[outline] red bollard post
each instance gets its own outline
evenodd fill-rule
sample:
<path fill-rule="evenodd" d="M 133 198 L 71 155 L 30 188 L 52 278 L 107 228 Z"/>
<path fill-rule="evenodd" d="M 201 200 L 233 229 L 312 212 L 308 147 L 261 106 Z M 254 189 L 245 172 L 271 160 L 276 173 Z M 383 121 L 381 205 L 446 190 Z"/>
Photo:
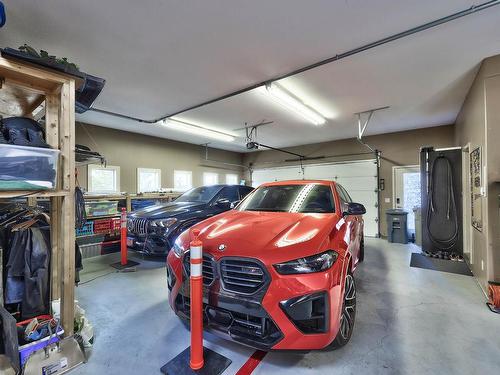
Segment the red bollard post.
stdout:
<path fill-rule="evenodd" d="M 126 208 L 122 208 L 121 212 L 120 225 L 120 247 L 121 257 L 120 261 L 112 264 L 110 266 L 120 271 L 125 271 L 129 272 L 131 271 L 135 271 L 135 266 L 139 265 L 139 263 L 132 260 L 128 260 L 128 256 L 127 249 L 128 251 L 127 240 L 127 215 Z"/>
<path fill-rule="evenodd" d="M 198 238 L 200 231 L 195 229 L 193 231 L 194 239 L 190 244 L 190 280 L 191 318 L 190 322 L 191 330 L 190 365 L 191 369 L 198 370 L 202 368 L 204 364 L 203 351 L 203 287 L 202 264 L 202 243 Z"/>
<path fill-rule="evenodd" d="M 128 262 L 127 257 L 127 217 L 126 208 L 122 208 L 121 213 L 121 264 L 122 266 L 126 266 Z"/>

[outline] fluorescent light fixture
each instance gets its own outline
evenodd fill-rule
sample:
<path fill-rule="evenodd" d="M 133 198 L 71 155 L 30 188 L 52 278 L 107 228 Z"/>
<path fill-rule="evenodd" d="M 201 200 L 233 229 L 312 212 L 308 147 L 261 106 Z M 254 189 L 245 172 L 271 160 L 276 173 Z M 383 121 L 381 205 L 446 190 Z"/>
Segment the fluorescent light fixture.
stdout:
<path fill-rule="evenodd" d="M 167 119 L 163 120 L 163 124 L 167 126 L 168 128 L 188 133 L 195 135 L 208 137 L 219 141 L 230 142 L 235 141 L 235 137 L 231 135 L 214 130 L 209 129 L 201 126 L 177 120 Z"/>
<path fill-rule="evenodd" d="M 316 125 L 321 125 L 326 122 L 325 118 L 316 111 L 306 105 L 290 93 L 285 90 L 276 84 L 275 83 L 271 83 L 262 88 L 262 92 L 264 92 L 275 101 L 287 109 L 297 114 L 306 120 Z"/>

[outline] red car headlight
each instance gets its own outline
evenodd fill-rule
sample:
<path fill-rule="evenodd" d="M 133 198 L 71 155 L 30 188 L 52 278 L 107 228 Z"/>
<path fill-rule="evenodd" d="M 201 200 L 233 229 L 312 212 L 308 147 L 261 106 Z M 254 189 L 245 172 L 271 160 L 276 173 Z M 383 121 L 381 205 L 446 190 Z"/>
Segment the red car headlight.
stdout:
<path fill-rule="evenodd" d="M 293 274 L 303 274 L 319 272 L 324 271 L 332 267 L 339 255 L 334 251 L 330 250 L 323 253 L 286 262 L 282 263 L 275 264 L 274 267 L 278 273 L 286 275 Z"/>

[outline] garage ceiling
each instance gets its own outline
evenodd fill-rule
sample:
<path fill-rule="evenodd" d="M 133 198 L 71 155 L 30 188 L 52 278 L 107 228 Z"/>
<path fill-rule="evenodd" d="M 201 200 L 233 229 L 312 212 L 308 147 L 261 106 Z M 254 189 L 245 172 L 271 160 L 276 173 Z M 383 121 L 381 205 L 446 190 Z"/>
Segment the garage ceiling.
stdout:
<path fill-rule="evenodd" d="M 274 77 L 376 40 L 470 7 L 471 1 L 453 0 L 355 1 L 245 0 L 179 1 L 151 0 L 140 1 L 120 0 L 96 1 L 6 0 L 7 24 L 0 32 L 0 46 L 17 47 L 25 43 L 77 62 L 83 71 L 106 78 L 107 84 L 94 107 L 147 119 L 156 118 Z M 214 128 L 243 137 L 243 133 L 233 130 L 247 124 L 271 119 L 275 124 L 259 129 L 260 142 L 282 147 L 356 136 L 354 112 L 389 105 L 391 109 L 375 114 L 366 134 L 375 134 L 454 123 L 481 59 L 500 53 L 500 5 L 296 76 L 281 82 L 283 86 L 318 105 L 329 117 L 325 125 L 316 127 L 283 110 L 252 91 L 178 116 L 182 120 Z M 168 129 L 163 126 L 143 124 L 93 112 L 78 116 L 78 120 L 94 124 L 193 143 L 205 143 L 208 139 Z M 211 143 L 213 147 L 245 152 L 242 138 L 234 143 Z"/>

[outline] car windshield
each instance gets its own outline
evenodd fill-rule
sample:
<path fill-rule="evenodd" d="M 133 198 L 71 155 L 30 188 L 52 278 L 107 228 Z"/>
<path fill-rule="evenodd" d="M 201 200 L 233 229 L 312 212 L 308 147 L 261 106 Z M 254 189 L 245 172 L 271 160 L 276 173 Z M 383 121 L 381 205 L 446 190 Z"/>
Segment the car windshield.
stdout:
<path fill-rule="evenodd" d="M 205 186 L 201 187 L 195 188 L 186 192 L 179 197 L 174 201 L 178 202 L 194 202 L 207 203 L 221 190 L 221 186 Z"/>
<path fill-rule="evenodd" d="M 238 209 L 241 211 L 260 211 L 283 212 L 314 213 L 331 213 L 335 212 L 332 192 L 330 186 L 318 184 L 299 184 L 297 185 L 284 185 L 262 186 L 253 192 L 242 204 Z"/>

